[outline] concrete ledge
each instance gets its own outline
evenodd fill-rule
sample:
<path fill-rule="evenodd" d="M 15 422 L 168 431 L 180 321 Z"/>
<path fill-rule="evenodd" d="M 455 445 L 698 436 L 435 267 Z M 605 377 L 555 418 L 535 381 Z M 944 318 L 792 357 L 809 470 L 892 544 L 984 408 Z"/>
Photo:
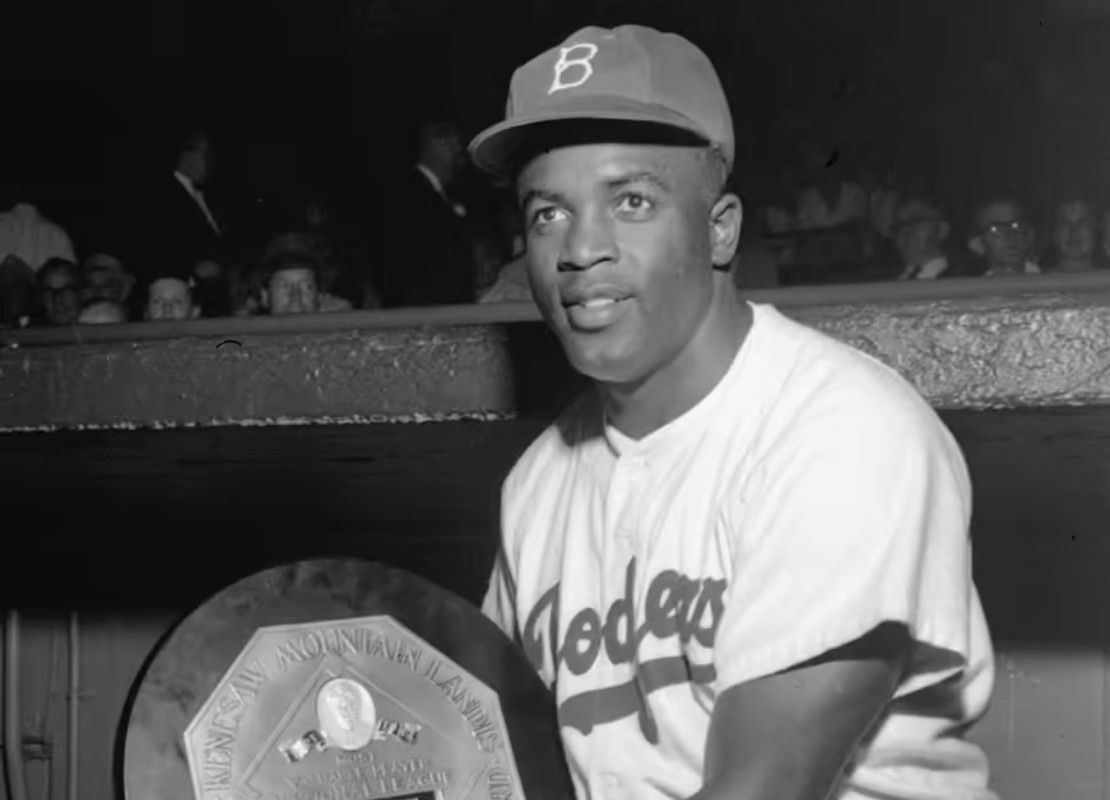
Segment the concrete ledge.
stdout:
<path fill-rule="evenodd" d="M 529 304 L 356 313 L 280 319 L 210 320 L 185 323 L 106 326 L 6 333 L 0 353 L 0 431 L 216 425 L 343 424 L 470 419 L 492 420 L 553 411 L 580 386 Z M 1110 272 L 1092 274 L 802 288 L 750 293 L 752 300 L 774 303 L 789 315 L 878 357 L 906 375 L 938 409 L 971 409 L 1110 404 Z"/>

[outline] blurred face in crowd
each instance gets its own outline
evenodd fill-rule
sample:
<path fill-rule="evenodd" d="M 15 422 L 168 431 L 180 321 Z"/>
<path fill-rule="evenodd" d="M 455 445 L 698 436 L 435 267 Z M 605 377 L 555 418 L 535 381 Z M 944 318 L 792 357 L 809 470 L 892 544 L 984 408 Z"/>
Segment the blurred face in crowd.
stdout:
<path fill-rule="evenodd" d="M 85 302 L 98 299 L 121 302 L 124 298 L 125 292 L 123 277 L 114 268 L 103 266 L 94 266 L 84 270 L 84 278 L 81 292 L 82 298 Z"/>
<path fill-rule="evenodd" d="M 732 195 L 719 196 L 720 182 L 713 183 L 707 158 L 699 148 L 620 144 L 592 144 L 555 149 L 537 156 L 519 173 L 518 189 L 525 229 L 529 277 L 536 302 L 576 370 L 600 382 L 632 386 L 667 372 L 681 375 L 693 363 L 715 323 L 715 295 L 732 279 L 712 267 L 729 263 L 735 251 L 740 222 L 739 201 Z M 721 235 L 727 228 L 736 238 Z"/>
<path fill-rule="evenodd" d="M 183 320 L 196 318 L 200 309 L 193 306 L 191 290 L 187 283 L 177 278 L 162 278 L 151 283 L 145 314 L 148 320 Z"/>
<path fill-rule="evenodd" d="M 937 209 L 928 204 L 918 201 L 911 201 L 900 206 L 897 212 L 894 227 L 895 243 L 905 267 L 918 267 L 943 254 L 943 244 L 949 233 L 949 226 L 943 219 Z"/>
<path fill-rule="evenodd" d="M 270 279 L 267 294 L 268 307 L 271 314 L 276 315 L 304 313 L 315 313 L 318 309 L 318 291 L 315 271 L 309 267 L 285 267 L 276 271 Z"/>
<path fill-rule="evenodd" d="M 76 322 L 80 308 L 80 278 L 77 266 L 69 263 L 59 263 L 54 265 L 48 264 L 41 268 L 39 278 L 39 287 L 42 305 L 48 322 L 53 325 L 70 325 Z"/>
<path fill-rule="evenodd" d="M 983 208 L 977 219 L 976 238 L 981 244 L 982 253 L 991 268 L 1001 271 L 1022 272 L 1033 243 L 1033 229 L 1024 218 L 1022 210 L 1015 202 L 1007 200 L 1001 200 L 992 203 Z"/>
<path fill-rule="evenodd" d="M 79 324 L 116 324 L 126 322 L 126 312 L 121 303 L 105 300 L 97 300 L 86 305 L 80 313 L 78 320 Z"/>
<path fill-rule="evenodd" d="M 433 126 L 424 133 L 425 141 L 421 160 L 445 183 L 450 184 L 467 164 L 465 144 L 459 132 L 450 126 Z"/>
<path fill-rule="evenodd" d="M 1076 201 L 1061 204 L 1057 210 L 1054 231 L 1054 244 L 1059 253 L 1067 259 L 1085 259 L 1090 257 L 1095 249 L 1097 236 L 1097 226 L 1095 214 L 1092 208 L 1084 202 Z"/>
<path fill-rule="evenodd" d="M 211 142 L 207 137 L 199 136 L 187 142 L 179 157 L 178 170 L 198 186 L 204 186 L 211 178 L 214 159 Z"/>

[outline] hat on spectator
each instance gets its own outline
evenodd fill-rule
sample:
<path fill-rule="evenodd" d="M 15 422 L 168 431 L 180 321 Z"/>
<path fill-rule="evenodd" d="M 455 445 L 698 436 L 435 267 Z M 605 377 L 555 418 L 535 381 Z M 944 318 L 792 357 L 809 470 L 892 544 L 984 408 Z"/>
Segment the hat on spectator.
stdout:
<path fill-rule="evenodd" d="M 644 124 L 680 133 L 719 150 L 728 168 L 733 164 L 735 147 L 731 113 L 719 78 L 707 55 L 685 38 L 634 24 L 610 29 L 589 26 L 573 34 L 565 42 L 516 69 L 511 81 L 505 120 L 480 133 L 470 144 L 469 150 L 478 167 L 495 174 L 507 174 L 516 168 L 540 129 L 551 135 L 551 124 L 575 120 Z"/>

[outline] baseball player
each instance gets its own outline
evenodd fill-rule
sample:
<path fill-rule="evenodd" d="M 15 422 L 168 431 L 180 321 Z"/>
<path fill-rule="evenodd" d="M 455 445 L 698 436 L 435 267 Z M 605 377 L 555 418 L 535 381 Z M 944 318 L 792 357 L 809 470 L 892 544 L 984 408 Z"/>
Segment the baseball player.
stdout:
<path fill-rule="evenodd" d="M 478 166 L 514 177 L 526 229 L 529 278 L 535 300 L 573 365 L 595 384 L 526 450 L 503 486 L 501 543 L 483 611 L 519 642 L 556 697 L 563 742 L 578 800 L 824 800 L 990 800 L 986 759 L 962 734 L 985 711 L 994 681 L 990 637 L 971 576 L 969 476 L 958 445 L 926 402 L 894 371 L 866 355 L 739 296 L 727 271 L 741 227 L 741 203 L 724 186 L 734 155 L 733 127 L 725 94 L 707 57 L 685 39 L 642 27 L 586 28 L 518 69 L 512 79 L 506 119 L 477 136 L 469 148 Z"/>

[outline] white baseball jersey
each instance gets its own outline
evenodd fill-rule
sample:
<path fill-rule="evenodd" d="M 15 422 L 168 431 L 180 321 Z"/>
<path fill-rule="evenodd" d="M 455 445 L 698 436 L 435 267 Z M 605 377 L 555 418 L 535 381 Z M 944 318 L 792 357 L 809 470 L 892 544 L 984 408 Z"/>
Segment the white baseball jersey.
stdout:
<path fill-rule="evenodd" d="M 524 650 L 556 697 L 563 743 L 579 800 L 683 800 L 701 788 L 707 732 L 717 692 L 790 667 L 861 637 L 885 620 L 906 623 L 917 643 L 912 663 L 884 717 L 850 766 L 838 799 L 991 800 L 985 755 L 958 732 L 985 711 L 994 680 L 990 636 L 971 577 L 969 476 L 957 443 L 921 396 L 893 370 L 864 354 L 788 319 L 770 306 L 753 304 L 754 323 L 733 364 L 718 385 L 692 410 L 641 440 L 630 440 L 607 424 L 596 392 L 585 394 L 529 447 L 504 484 L 502 545 L 483 608 Z"/>

